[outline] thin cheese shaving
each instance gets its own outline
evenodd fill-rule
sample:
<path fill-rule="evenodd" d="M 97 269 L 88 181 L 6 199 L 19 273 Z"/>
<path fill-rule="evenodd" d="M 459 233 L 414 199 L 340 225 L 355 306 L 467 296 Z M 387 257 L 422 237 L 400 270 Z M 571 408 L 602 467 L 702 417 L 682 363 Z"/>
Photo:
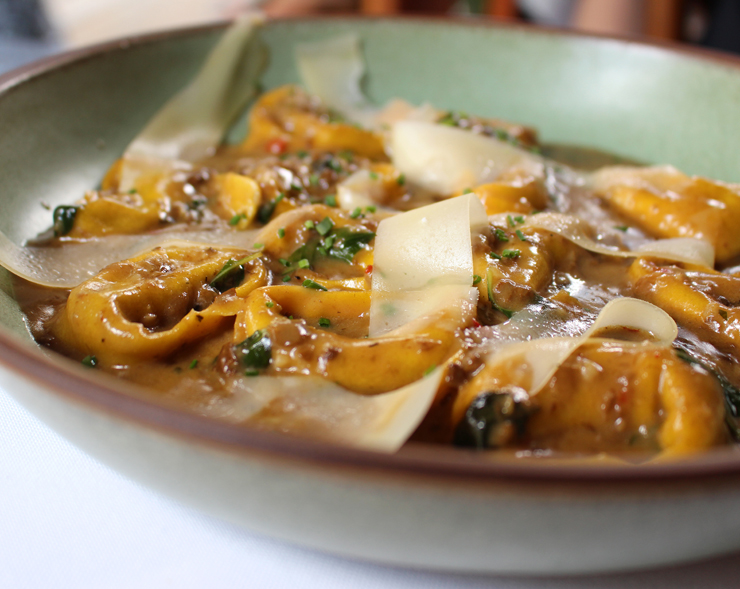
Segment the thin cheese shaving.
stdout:
<path fill-rule="evenodd" d="M 239 422 L 247 421 L 264 411 L 280 416 L 281 430 L 299 432 L 308 428 L 317 438 L 371 450 L 390 453 L 398 450 L 419 425 L 431 406 L 443 374 L 443 368 L 438 368 L 419 380 L 392 392 L 371 396 L 359 395 L 318 377 L 241 377 L 234 380 L 230 387 L 231 395 L 218 403 L 211 404 L 204 411 L 207 415 Z M 255 424 L 259 426 L 261 421 L 255 419 Z"/>
<path fill-rule="evenodd" d="M 543 161 L 540 157 L 500 140 L 480 135 L 458 128 L 420 121 L 407 120 L 398 122 L 391 129 L 390 149 L 394 166 L 404 174 L 409 181 L 421 187 L 443 195 L 459 193 L 467 187 L 475 186 L 493 181 L 506 171 L 514 169 L 523 169 L 540 178 L 544 175 Z"/>
<path fill-rule="evenodd" d="M 663 310 L 647 302 L 627 297 L 623 297 L 611 301 L 603 308 L 590 328 L 580 336 L 547 338 L 508 344 L 495 349 L 486 360 L 487 365 L 504 365 L 515 360 L 525 370 L 530 370 L 530 385 L 528 391 L 530 395 L 536 394 L 552 377 L 564 361 L 587 340 L 605 329 L 621 327 L 638 330 L 650 335 L 657 344 L 670 345 L 678 335 L 678 329 L 673 319 Z"/>
<path fill-rule="evenodd" d="M 693 238 L 674 238 L 657 240 L 644 243 L 633 250 L 623 250 L 600 243 L 587 235 L 592 231 L 588 222 L 573 216 L 557 213 L 542 213 L 535 215 L 529 215 L 522 227 L 542 229 L 556 233 L 567 239 L 582 248 L 595 253 L 621 257 L 642 257 L 649 256 L 677 262 L 681 262 L 710 267 L 714 267 L 714 249 L 712 245 L 705 241 Z"/>
<path fill-rule="evenodd" d="M 363 124 L 372 125 L 378 110 L 370 106 L 362 91 L 360 84 L 365 71 L 365 63 L 362 55 L 359 37 L 355 33 L 342 36 L 315 42 L 298 44 L 295 51 L 298 70 L 304 85 L 310 93 L 319 97 L 325 105 L 338 111 L 351 120 Z"/>
<path fill-rule="evenodd" d="M 370 319 L 370 336 L 374 337 L 389 332 L 454 300 L 469 299 L 473 276 L 472 241 L 471 234 L 479 232 L 488 224 L 483 206 L 474 194 L 468 194 L 384 219 L 379 225 L 375 241 Z"/>
<path fill-rule="evenodd" d="M 125 192 L 135 187 L 136 179 L 143 173 L 160 173 L 179 168 L 209 155 L 220 143 L 229 127 L 256 91 L 258 78 L 266 62 L 266 54 L 262 45 L 253 33 L 264 20 L 262 16 L 248 15 L 238 21 L 226 31 L 192 82 L 161 108 L 131 143 L 124 153 L 120 189 Z"/>
<path fill-rule="evenodd" d="M 8 240 L 4 235 L 0 234 L 0 254 L 16 256 L 12 263 L 7 265 L 4 258 L 0 257 L 0 263 L 9 268 L 22 266 L 24 270 L 24 278 L 41 285 L 57 288 L 73 288 L 96 274 L 103 268 L 120 260 L 130 258 L 157 247 L 166 247 L 186 243 L 190 245 L 201 244 L 205 247 L 216 245 L 232 246 L 250 249 L 257 240 L 258 230 L 245 231 L 173 231 L 147 235 L 110 235 L 84 241 L 66 243 L 63 247 L 37 247 L 31 246 L 20 248 Z"/>

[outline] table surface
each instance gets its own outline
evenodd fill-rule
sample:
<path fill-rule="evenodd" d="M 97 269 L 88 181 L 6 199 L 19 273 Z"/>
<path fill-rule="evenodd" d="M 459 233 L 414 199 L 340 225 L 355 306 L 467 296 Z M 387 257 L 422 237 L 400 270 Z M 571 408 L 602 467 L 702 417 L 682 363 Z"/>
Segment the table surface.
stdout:
<path fill-rule="evenodd" d="M 142 487 L 83 453 L 37 420 L 4 391 L 0 390 L 0 587 L 18 589 L 33 588 L 76 589 L 97 588 L 145 588 L 256 587 L 262 589 L 289 587 L 353 588 L 504 589 L 626 588 L 637 589 L 718 589 L 736 586 L 740 577 L 740 553 L 700 563 L 643 572 L 601 576 L 546 578 L 477 576 L 439 573 L 388 567 L 339 558 L 273 540 L 207 516 Z M 0 72 L 51 52 L 55 47 L 0 39 Z"/>

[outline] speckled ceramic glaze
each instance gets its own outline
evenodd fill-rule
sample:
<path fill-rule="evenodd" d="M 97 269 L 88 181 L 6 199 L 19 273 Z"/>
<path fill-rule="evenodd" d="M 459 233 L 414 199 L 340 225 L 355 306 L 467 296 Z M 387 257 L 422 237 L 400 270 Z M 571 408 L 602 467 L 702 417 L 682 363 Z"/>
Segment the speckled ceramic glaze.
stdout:
<path fill-rule="evenodd" d="M 409 446 L 396 455 L 376 454 L 239 428 L 156 405 L 117 382 L 37 349 L 25 328 L 6 274 L 0 278 L 0 384 L 43 420 L 95 456 L 132 477 L 207 512 L 267 534 L 339 554 L 397 564 L 452 570 L 539 573 L 617 570 L 693 559 L 740 548 L 740 454 L 730 449 L 685 461 L 644 466 L 518 463 L 447 448 Z M 463 22 L 436 21 L 335 19 L 270 22 L 262 32 L 272 55 L 264 81 L 267 87 L 298 80 L 291 55 L 294 43 L 354 30 L 362 36 L 368 64 L 367 93 L 378 102 L 395 97 L 519 121 L 539 128 L 544 141 L 592 146 L 646 162 L 670 162 L 687 172 L 740 182 L 740 64 L 732 59 L 612 40 Z M 51 59 L 0 78 L 0 165 L 3 232 L 19 240 L 47 227 L 50 213 L 39 205 L 69 203 L 97 184 L 102 174 L 156 109 L 192 76 L 221 31 L 217 27 L 133 39 Z"/>

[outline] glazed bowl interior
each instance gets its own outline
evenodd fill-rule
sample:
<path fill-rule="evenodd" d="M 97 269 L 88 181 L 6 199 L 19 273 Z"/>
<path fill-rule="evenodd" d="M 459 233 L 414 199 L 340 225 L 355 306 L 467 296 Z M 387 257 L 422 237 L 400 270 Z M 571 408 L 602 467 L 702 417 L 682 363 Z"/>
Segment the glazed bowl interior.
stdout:
<path fill-rule="evenodd" d="M 521 122 L 536 127 L 545 142 L 588 146 L 649 163 L 671 163 L 686 172 L 733 182 L 740 181 L 740 119 L 734 111 L 740 100 L 740 63 L 725 58 L 621 41 L 515 27 L 503 27 L 465 21 L 407 20 L 336 19 L 270 21 L 261 33 L 270 50 L 270 62 L 262 82 L 266 88 L 299 81 L 292 54 L 295 43 L 351 32 L 360 34 L 367 63 L 366 92 L 379 105 L 392 97 Z M 51 206 L 73 202 L 98 183 L 105 171 L 160 105 L 190 79 L 223 30 L 217 26 L 142 37 L 53 58 L 0 78 L 0 174 L 3 179 L 1 229 L 18 243 L 49 227 Z M 263 443 L 289 453 L 398 466 L 435 465 L 475 474 L 495 468 L 492 461 L 448 450 L 432 454 L 414 450 L 395 456 L 367 458 L 370 453 L 305 443 L 261 432 L 235 432 L 235 426 L 209 422 L 134 397 L 122 397 L 112 378 L 98 377 L 68 361 L 50 357 L 32 344 L 6 272 L 0 273 L 0 356 L 21 358 L 22 366 L 38 366 L 33 376 L 50 387 L 58 379 L 70 391 L 80 389 L 92 402 L 111 403 L 152 424 L 166 418 L 171 428 L 194 427 L 200 434 L 239 444 Z M 706 470 L 736 469 L 740 464 L 734 454 L 725 451 L 700 460 Z M 244 132 L 243 121 L 232 130 L 232 138 Z"/>

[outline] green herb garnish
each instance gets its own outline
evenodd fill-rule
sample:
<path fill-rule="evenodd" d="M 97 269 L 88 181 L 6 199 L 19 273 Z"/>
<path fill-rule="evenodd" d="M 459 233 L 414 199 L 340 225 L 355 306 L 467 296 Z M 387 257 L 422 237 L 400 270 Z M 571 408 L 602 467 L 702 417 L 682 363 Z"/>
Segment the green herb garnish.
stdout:
<path fill-rule="evenodd" d="M 528 241 L 525 236 L 521 230 L 517 229 L 515 232 L 517 236 L 521 241 L 525 241 L 526 242 Z"/>
<path fill-rule="evenodd" d="M 234 346 L 236 355 L 240 363 L 247 368 L 252 369 L 259 369 L 266 368 L 269 364 L 271 360 L 272 346 L 271 340 L 266 330 L 257 330 L 245 340 Z"/>
<path fill-rule="evenodd" d="M 355 219 L 359 217 L 362 213 L 361 209 L 360 207 L 356 207 L 350 214 L 351 219 Z"/>
<path fill-rule="evenodd" d="M 322 221 L 317 224 L 316 227 L 317 232 L 322 236 L 326 236 L 330 232 L 334 226 L 333 221 L 329 217 L 325 217 Z"/>
<path fill-rule="evenodd" d="M 258 210 L 257 215 L 257 219 L 263 224 L 267 224 L 274 213 L 275 209 L 277 205 L 284 197 L 284 193 L 279 193 L 275 198 L 261 205 Z"/>
<path fill-rule="evenodd" d="M 346 227 L 342 227 L 334 230 L 332 244 L 329 250 L 329 256 L 346 262 L 351 263 L 355 255 L 371 241 L 374 239 L 376 233 L 364 231 L 353 231 Z"/>
<path fill-rule="evenodd" d="M 89 355 L 85 357 L 84 357 L 81 362 L 84 366 L 92 368 L 93 367 L 97 366 L 98 362 L 98 361 L 95 355 Z"/>
<path fill-rule="evenodd" d="M 399 186 L 404 186 L 406 181 L 405 173 L 404 175 L 403 173 L 399 175 L 396 181 Z"/>
<path fill-rule="evenodd" d="M 501 254 L 504 258 L 513 259 L 517 258 L 521 253 L 520 250 L 514 249 L 504 249 L 501 253 Z"/>
<path fill-rule="evenodd" d="M 319 318 L 318 323 L 319 327 L 327 328 L 331 326 L 331 321 L 327 318 L 321 317 L 323 318 Z"/>
<path fill-rule="evenodd" d="M 198 359 L 194 359 L 190 362 L 189 367 L 190 369 L 194 369 L 197 367 L 198 363 Z"/>
<path fill-rule="evenodd" d="M 315 224 L 313 220 L 307 220 L 304 222 L 304 226 L 305 228 L 310 230 L 315 228 Z"/>
<path fill-rule="evenodd" d="M 508 236 L 506 235 L 505 231 L 497 227 L 494 231 L 495 236 L 497 240 L 504 242 L 508 242 L 509 240 Z"/>
<path fill-rule="evenodd" d="M 236 214 L 229 220 L 229 224 L 230 226 L 234 226 L 238 224 L 241 219 L 246 218 L 245 214 L 239 213 L 237 214 Z"/>
<path fill-rule="evenodd" d="M 285 237 L 285 229 L 283 228 L 279 228 L 277 231 L 277 237 L 281 239 Z"/>
<path fill-rule="evenodd" d="M 222 293 L 239 285 L 244 277 L 244 265 L 258 258 L 262 252 L 256 252 L 237 261 L 232 259 L 228 260 L 214 278 L 209 283 L 208 285 Z"/>
<path fill-rule="evenodd" d="M 53 230 L 55 238 L 66 235 L 73 229 L 75 218 L 80 207 L 76 206 L 61 205 L 55 208 L 53 212 Z"/>
<path fill-rule="evenodd" d="M 337 205 L 336 195 L 334 194 L 330 194 L 325 197 L 324 202 L 327 206 L 334 207 L 338 206 Z"/>
<path fill-rule="evenodd" d="M 620 225 L 622 226 L 614 226 L 614 229 L 618 230 L 622 232 L 627 232 L 629 228 L 629 227 L 625 225 Z"/>
<path fill-rule="evenodd" d="M 513 312 L 509 310 L 503 308 L 499 306 L 495 299 L 492 288 L 493 278 L 493 274 L 490 268 L 487 271 L 487 293 L 489 301 L 494 309 L 504 314 L 507 318 L 511 318 L 513 316 Z"/>
<path fill-rule="evenodd" d="M 325 291 L 329 290 L 320 284 L 310 279 L 306 279 L 302 282 L 303 287 L 318 290 Z"/>
<path fill-rule="evenodd" d="M 482 281 L 482 277 L 478 275 L 474 275 L 473 280 L 473 285 L 477 285 L 478 284 Z"/>

